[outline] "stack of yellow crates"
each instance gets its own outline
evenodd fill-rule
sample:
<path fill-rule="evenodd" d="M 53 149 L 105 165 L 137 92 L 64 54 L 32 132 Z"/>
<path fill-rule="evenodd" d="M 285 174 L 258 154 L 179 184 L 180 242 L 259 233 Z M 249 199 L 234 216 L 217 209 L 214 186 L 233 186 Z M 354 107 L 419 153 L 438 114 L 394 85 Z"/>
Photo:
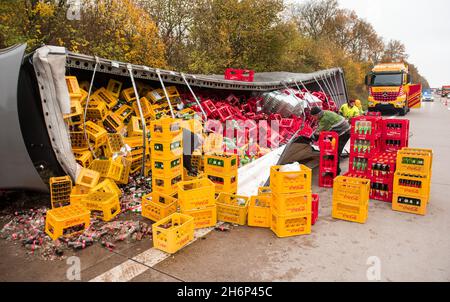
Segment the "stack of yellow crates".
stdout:
<path fill-rule="evenodd" d="M 394 178 L 394 184 L 392 210 L 422 215 L 426 214 L 427 205 L 429 201 L 432 169 L 432 159 L 433 155 L 432 150 L 426 149 L 403 148 L 402 150 L 398 151 L 397 158 L 397 169 Z"/>
<path fill-rule="evenodd" d="M 238 158 L 236 154 L 222 154 L 218 155 L 212 154 L 206 154 L 204 158 L 204 169 L 206 177 L 212 181 L 215 185 L 215 190 L 216 194 L 222 193 L 235 194 L 237 193 L 238 177 Z"/>
<path fill-rule="evenodd" d="M 279 237 L 285 237 L 309 234 L 311 233 L 312 190 L 311 187 L 311 169 L 303 165 L 300 165 L 300 171 L 286 172 L 280 172 L 281 166 L 275 166 L 271 167 L 270 176 L 270 187 L 272 194 L 270 209 L 271 213 L 271 230 Z"/>
<path fill-rule="evenodd" d="M 333 187 L 332 210 L 332 217 L 338 219 L 354 222 L 365 223 L 368 216 L 370 184 L 370 180 L 362 178 L 356 178 L 344 176 L 339 176 L 334 179 Z"/>

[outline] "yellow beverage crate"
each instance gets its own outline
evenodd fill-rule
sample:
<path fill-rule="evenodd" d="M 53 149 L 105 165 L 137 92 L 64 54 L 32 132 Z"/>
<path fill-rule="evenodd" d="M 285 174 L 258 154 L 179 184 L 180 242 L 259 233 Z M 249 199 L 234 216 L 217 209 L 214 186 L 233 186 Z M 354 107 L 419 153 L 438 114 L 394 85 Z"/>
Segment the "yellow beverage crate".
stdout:
<path fill-rule="evenodd" d="M 214 133 L 210 133 L 205 139 L 203 145 L 203 151 L 206 153 L 219 153 L 223 152 L 223 136 Z"/>
<path fill-rule="evenodd" d="M 114 113 L 109 113 L 111 114 L 108 114 L 103 123 L 105 127 L 112 129 L 113 131 L 110 132 L 116 131 L 114 132 L 119 133 L 121 132 L 121 131 L 125 126 L 120 118 Z"/>
<path fill-rule="evenodd" d="M 71 145 L 73 150 L 81 151 L 88 150 L 88 144 L 86 138 L 85 140 L 84 132 L 82 131 L 71 131 L 69 133 L 71 141 Z"/>
<path fill-rule="evenodd" d="M 123 122 L 127 121 L 133 113 L 134 112 L 132 107 L 124 104 L 118 109 L 114 112 L 122 121 Z"/>
<path fill-rule="evenodd" d="M 86 103 L 88 95 L 88 92 L 85 90 L 81 88 L 80 89 L 81 93 L 80 104 L 81 104 L 83 108 L 83 113 L 84 111 L 84 107 Z"/>
<path fill-rule="evenodd" d="M 178 199 L 180 207 L 183 211 L 207 207 L 215 204 L 215 197 L 214 184 L 208 179 L 204 178 L 190 181 L 184 181 L 177 184 Z"/>
<path fill-rule="evenodd" d="M 67 237 L 83 233 L 86 228 L 90 225 L 90 215 L 87 209 L 80 205 L 68 205 L 70 206 L 61 207 L 53 209 L 47 211 L 46 216 L 45 227 L 45 231 L 53 241 L 61 237 Z"/>
<path fill-rule="evenodd" d="M 433 153 L 431 149 L 422 149 L 404 148 L 398 151 L 397 155 L 397 159 L 396 170 L 406 173 L 422 174 L 431 176 L 432 163 Z"/>
<path fill-rule="evenodd" d="M 265 195 L 259 195 L 257 196 L 251 196 L 248 209 L 248 225 L 251 226 L 257 227 L 270 228 L 271 224 L 271 211 L 270 206 L 271 200 L 271 196 Z"/>
<path fill-rule="evenodd" d="M 77 178 L 76 183 L 78 185 L 86 187 L 90 189 L 94 188 L 97 185 L 100 178 L 100 173 L 96 171 L 90 169 L 84 168 L 82 168 Z"/>
<path fill-rule="evenodd" d="M 236 154 L 224 154 L 216 155 L 210 154 L 212 155 L 205 155 L 204 164 L 204 169 L 206 173 L 211 173 L 216 175 L 219 174 L 236 174 L 238 169 L 238 158 Z"/>
<path fill-rule="evenodd" d="M 204 173 L 200 172 L 198 173 L 193 175 L 189 173 L 188 172 L 184 167 L 183 169 L 183 181 L 190 181 L 198 179 L 205 178 Z"/>
<path fill-rule="evenodd" d="M 177 192 L 177 184 L 182 181 L 182 175 L 180 174 L 181 175 L 176 175 L 169 178 L 157 177 L 158 176 L 152 177 L 152 188 L 154 192 L 159 192 L 163 193 L 167 195 L 172 195 Z"/>
<path fill-rule="evenodd" d="M 344 220 L 363 224 L 367 221 L 368 215 L 369 201 L 363 204 L 359 203 L 353 203 L 346 201 L 344 201 L 333 199 L 332 204 L 332 217 L 336 219 Z"/>
<path fill-rule="evenodd" d="M 119 98 L 121 89 L 123 84 L 122 83 L 122 82 L 112 79 L 111 78 L 108 82 L 106 90 L 114 97 L 117 99 Z"/>
<path fill-rule="evenodd" d="M 272 194 L 271 209 L 281 215 L 305 215 L 311 212 L 312 208 L 312 192 L 310 192 L 305 194 L 301 193 L 296 193 L 280 194 L 274 193 Z"/>
<path fill-rule="evenodd" d="M 165 98 L 164 91 L 161 89 L 157 89 L 150 91 L 146 94 L 146 98 L 152 102 L 152 104 L 155 104 L 160 102 L 164 100 Z"/>
<path fill-rule="evenodd" d="M 140 118 L 133 116 L 132 116 L 127 126 L 127 131 L 128 137 L 138 136 L 142 138 L 143 132 L 142 124 Z"/>
<path fill-rule="evenodd" d="M 152 175 L 167 178 L 172 176 L 173 175 L 178 175 L 182 173 L 183 171 L 183 161 L 181 155 L 180 157 L 172 159 L 173 160 L 164 160 L 152 158 L 151 163 Z"/>
<path fill-rule="evenodd" d="M 123 166 L 122 172 L 121 172 L 119 180 L 117 182 L 120 184 L 128 184 L 129 180 L 129 177 L 131 169 L 131 165 L 132 163 L 130 159 L 122 156 L 123 157 L 118 157 L 114 160 L 117 162 L 122 164 Z"/>
<path fill-rule="evenodd" d="M 77 101 L 71 101 L 71 107 L 70 105 L 71 110 L 70 114 L 68 114 L 64 115 L 64 119 L 68 122 L 68 124 L 72 126 L 75 125 L 79 125 L 83 123 L 84 118 L 82 105 Z"/>
<path fill-rule="evenodd" d="M 396 172 L 394 178 L 394 184 L 393 193 L 396 194 L 412 196 L 428 196 L 430 193 L 430 183 L 431 185 L 430 177 L 423 174 L 410 174 L 410 172 L 406 173 L 400 172 Z"/>
<path fill-rule="evenodd" d="M 151 121 L 150 126 L 150 132 L 152 140 L 159 141 L 168 141 L 181 140 L 181 120 L 168 117 L 163 117 L 160 119 Z"/>
<path fill-rule="evenodd" d="M 209 173 L 205 173 L 205 176 L 214 183 L 215 187 L 215 192 L 217 193 L 221 193 L 221 192 L 233 194 L 237 193 L 238 183 L 238 176 L 237 171 L 235 174 L 225 175 L 218 173 L 213 174 Z"/>
<path fill-rule="evenodd" d="M 124 144 L 128 145 L 131 149 L 130 154 L 134 160 L 135 157 L 139 157 L 139 158 L 143 156 L 143 140 L 141 135 L 141 137 L 135 136 L 131 137 L 124 137 L 123 140 Z M 145 155 L 150 155 L 149 146 L 148 140 L 146 143 L 146 148 Z"/>
<path fill-rule="evenodd" d="M 154 119 L 156 116 L 151 104 L 146 97 L 142 97 L 141 99 L 140 97 L 141 110 L 142 108 L 143 117 L 146 119 Z M 140 114 L 138 105 L 137 100 L 133 102 L 132 106 L 136 116 L 140 118 Z"/>
<path fill-rule="evenodd" d="M 171 141 L 157 141 L 152 139 L 150 143 L 150 148 L 152 156 L 152 158 L 156 159 L 169 160 L 183 155 L 183 149 L 181 137 L 179 140 Z"/>
<path fill-rule="evenodd" d="M 429 199 L 429 196 L 413 196 L 402 194 L 398 194 L 394 193 L 393 195 L 392 210 L 420 215 L 426 215 L 427 211 L 427 207 Z"/>
<path fill-rule="evenodd" d="M 213 205 L 203 208 L 184 211 L 181 211 L 182 214 L 188 215 L 194 218 L 194 229 L 198 229 L 216 226 L 217 222 L 217 205 Z"/>
<path fill-rule="evenodd" d="M 102 87 L 97 90 L 96 90 L 92 96 L 93 99 L 96 100 L 100 99 L 104 102 L 108 109 L 111 109 L 118 104 L 118 98 L 113 96 L 108 90 L 103 87 Z"/>
<path fill-rule="evenodd" d="M 154 247 L 168 253 L 173 254 L 191 242 L 194 238 L 194 219 L 190 216 L 178 213 L 174 213 L 169 216 L 157 222 L 152 225 L 153 239 Z"/>
<path fill-rule="evenodd" d="M 122 148 L 124 145 L 123 139 L 121 135 L 117 133 L 108 133 L 107 136 L 107 141 L 105 147 L 105 154 L 107 157 L 111 157 L 116 153 L 120 153 Z"/>
<path fill-rule="evenodd" d="M 192 155 L 191 158 L 191 166 L 195 168 L 198 171 L 204 171 L 204 163 L 202 155 L 201 154 L 199 155 Z"/>
<path fill-rule="evenodd" d="M 156 222 L 176 212 L 177 212 L 177 199 L 168 195 L 162 193 L 156 192 L 152 192 L 142 197 L 142 216 Z"/>
<path fill-rule="evenodd" d="M 245 225 L 247 221 L 248 212 L 249 198 L 245 196 L 241 196 L 234 194 L 220 193 L 216 200 L 217 210 L 217 217 L 219 221 L 227 222 L 236 224 L 241 225 Z"/>
<path fill-rule="evenodd" d="M 93 148 L 98 148 L 106 143 L 107 139 L 107 131 L 102 127 L 97 125 L 91 121 L 87 121 L 85 124 L 86 129 L 86 133 L 90 141 L 94 144 Z"/>
<path fill-rule="evenodd" d="M 116 194 L 119 198 L 120 197 L 122 196 L 122 192 L 115 182 L 111 179 L 103 179 L 98 185 L 94 187 L 91 191 L 102 192 L 108 192 Z"/>
<path fill-rule="evenodd" d="M 70 196 L 70 202 L 71 204 L 75 204 L 80 203 L 83 196 L 89 193 L 90 193 L 91 189 L 87 187 L 79 185 L 76 185 L 72 187 L 72 188 Z"/>
<path fill-rule="evenodd" d="M 73 150 L 73 153 L 75 157 L 76 162 L 80 164 L 82 166 L 86 168 L 88 168 L 92 161 L 93 161 L 93 157 L 91 152 L 89 151 L 81 151 Z"/>
<path fill-rule="evenodd" d="M 106 192 L 92 192 L 81 197 L 81 204 L 85 207 L 91 212 L 91 216 L 100 218 L 102 220 L 107 222 L 110 221 L 120 213 L 121 208 L 120 207 L 119 198 L 116 193 Z"/>
<path fill-rule="evenodd" d="M 278 213 L 271 211 L 271 229 L 277 237 L 283 238 L 287 237 L 311 234 L 311 214 L 309 213 L 306 215 L 279 215 Z"/>
<path fill-rule="evenodd" d="M 103 121 L 106 117 L 108 113 L 108 110 L 106 105 L 99 96 L 91 96 L 91 100 L 89 102 L 87 107 L 86 114 L 87 119 Z"/>
<path fill-rule="evenodd" d="M 281 166 L 272 166 L 270 172 L 270 186 L 273 193 L 277 193 L 281 194 L 286 193 L 307 193 L 312 191 L 311 186 L 311 169 L 304 165 L 301 165 L 301 171 L 295 172 L 281 172 L 280 170 Z"/>
<path fill-rule="evenodd" d="M 79 82 L 79 86 L 81 90 L 82 89 L 86 91 L 88 91 L 90 86 L 90 82 L 86 80 L 84 81 Z"/>
<path fill-rule="evenodd" d="M 100 172 L 101 177 L 103 177 L 110 178 L 114 180 L 119 180 L 120 178 L 123 167 L 123 165 L 111 159 L 106 160 L 96 159 L 90 164 L 89 169 Z"/>
<path fill-rule="evenodd" d="M 55 208 L 70 205 L 70 196 L 72 188 L 72 181 L 70 176 L 63 176 L 61 177 L 51 177 L 49 181 L 51 198 L 51 202 L 52 208 Z"/>
<path fill-rule="evenodd" d="M 65 78 L 69 93 L 70 98 L 72 101 L 76 101 L 80 102 L 81 94 L 81 93 L 77 78 L 74 76 L 66 76 Z"/>
<path fill-rule="evenodd" d="M 123 99 L 127 102 L 131 104 L 132 102 L 136 100 L 136 96 L 133 87 L 132 87 L 122 90 L 121 95 Z"/>
<path fill-rule="evenodd" d="M 338 200 L 344 202 L 348 202 L 352 204 L 364 204 L 369 201 L 370 185 L 370 180 L 362 178 L 355 178 L 344 176 L 339 176 L 334 179 L 333 186 L 333 200 Z"/>
<path fill-rule="evenodd" d="M 180 96 L 180 95 L 176 87 L 177 86 L 168 86 L 167 88 L 166 86 L 166 91 L 168 95 L 168 96 L 170 99 L 175 98 L 179 98 Z"/>
<path fill-rule="evenodd" d="M 145 83 L 141 82 L 136 82 L 137 90 L 139 95 L 145 95 L 150 91 L 154 89 L 149 85 Z"/>
<path fill-rule="evenodd" d="M 258 195 L 261 196 L 270 196 L 272 195 L 272 191 L 271 191 L 270 187 L 259 187 L 258 190 Z"/>
<path fill-rule="evenodd" d="M 181 127 L 188 130 L 193 133 L 201 135 L 203 132 L 203 126 L 201 121 L 197 119 L 193 118 L 194 119 L 185 120 L 181 121 L 180 124 Z"/>

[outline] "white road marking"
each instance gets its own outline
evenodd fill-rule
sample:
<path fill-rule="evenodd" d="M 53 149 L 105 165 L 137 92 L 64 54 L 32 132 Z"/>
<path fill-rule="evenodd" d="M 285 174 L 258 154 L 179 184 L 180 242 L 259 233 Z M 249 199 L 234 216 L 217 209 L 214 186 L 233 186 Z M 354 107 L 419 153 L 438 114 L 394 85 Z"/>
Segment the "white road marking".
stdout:
<path fill-rule="evenodd" d="M 152 267 L 171 256 L 172 255 L 154 248 L 151 248 L 124 262 L 113 268 L 90 280 L 89 282 L 127 282 L 140 275 Z M 209 228 L 201 229 L 194 231 L 194 240 L 187 245 L 189 245 L 196 241 L 197 239 L 202 237 L 212 231 L 215 227 L 211 227 Z M 224 223 L 219 221 L 216 227 L 222 225 Z"/>

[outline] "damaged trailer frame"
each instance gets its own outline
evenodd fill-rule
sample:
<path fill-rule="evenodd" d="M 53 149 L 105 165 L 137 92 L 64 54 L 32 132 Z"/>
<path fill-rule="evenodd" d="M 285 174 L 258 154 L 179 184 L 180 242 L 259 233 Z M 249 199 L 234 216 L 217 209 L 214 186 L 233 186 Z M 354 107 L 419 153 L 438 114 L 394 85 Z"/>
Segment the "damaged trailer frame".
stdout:
<path fill-rule="evenodd" d="M 0 178 L 0 189 L 22 189 L 48 192 L 48 182 L 50 177 L 68 174 L 74 179 L 80 169 L 73 156 L 68 132 L 62 116 L 70 111 L 70 99 L 65 78 L 72 70 L 91 74 L 95 71 L 100 74 L 129 79 L 132 72 L 132 78 L 176 85 L 187 86 L 195 91 L 196 88 L 260 93 L 289 88 L 306 89 L 316 91 L 323 91 L 332 97 L 338 107 L 348 100 L 344 71 L 340 67 L 306 74 L 299 73 L 273 72 L 255 73 L 255 82 L 243 82 L 226 80 L 220 75 L 196 75 L 158 69 L 69 52 L 64 47 L 50 46 L 43 46 L 28 54 L 24 53 L 27 45 L 23 44 L 0 50 L 0 157 L 1 161 Z M 277 158 L 284 146 L 258 159 L 263 161 L 269 158 Z M 256 165 L 242 167 L 239 172 L 243 169 L 247 170 Z"/>

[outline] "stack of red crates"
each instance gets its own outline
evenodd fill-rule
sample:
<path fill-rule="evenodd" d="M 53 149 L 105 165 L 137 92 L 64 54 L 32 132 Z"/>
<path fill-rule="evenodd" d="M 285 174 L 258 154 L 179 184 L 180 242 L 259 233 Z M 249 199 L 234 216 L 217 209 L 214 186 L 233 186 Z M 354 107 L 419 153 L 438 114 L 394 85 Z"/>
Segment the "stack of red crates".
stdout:
<path fill-rule="evenodd" d="M 351 119 L 352 129 L 351 127 L 350 150 L 349 172 L 354 175 L 358 175 L 369 178 L 369 161 L 372 156 L 379 153 L 381 148 L 381 143 L 380 141 L 382 129 L 382 118 L 379 116 L 362 116 Z"/>
<path fill-rule="evenodd" d="M 319 187 L 333 188 L 333 181 L 337 174 L 338 153 L 339 137 L 336 132 L 321 132 L 319 139 L 320 156 L 319 171 Z"/>
<path fill-rule="evenodd" d="M 382 123 L 382 128 L 383 132 L 382 137 L 382 148 L 383 152 L 396 153 L 404 147 L 408 147 L 409 137 L 409 120 L 401 119 L 385 119 Z"/>
<path fill-rule="evenodd" d="M 396 153 L 388 153 L 384 152 L 373 156 L 369 162 L 369 178 L 371 182 L 370 198 L 374 200 L 378 200 L 386 202 L 392 202 L 393 190 L 394 177 L 396 168 Z"/>

